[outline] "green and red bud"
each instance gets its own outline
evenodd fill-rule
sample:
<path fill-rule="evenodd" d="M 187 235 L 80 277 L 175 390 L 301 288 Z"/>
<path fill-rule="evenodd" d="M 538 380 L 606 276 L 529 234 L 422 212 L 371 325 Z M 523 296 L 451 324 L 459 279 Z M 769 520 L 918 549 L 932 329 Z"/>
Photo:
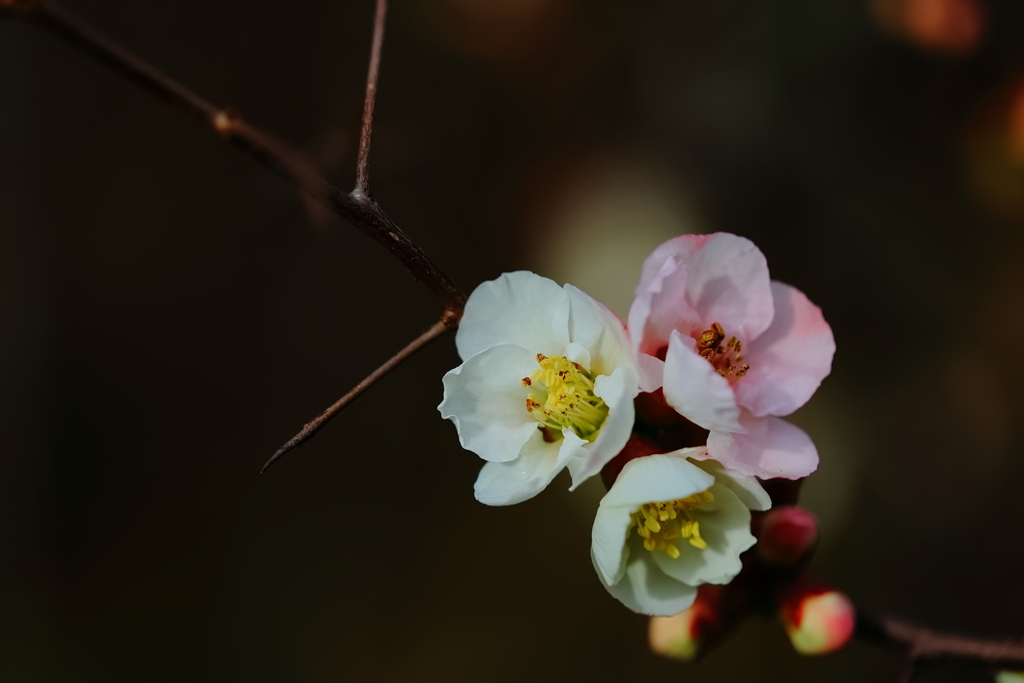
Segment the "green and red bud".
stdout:
<path fill-rule="evenodd" d="M 819 655 L 834 652 L 845 646 L 853 635 L 855 623 L 855 608 L 849 598 L 841 592 L 806 580 L 799 580 L 782 592 L 779 602 L 779 618 L 793 646 L 801 655 Z"/>
<path fill-rule="evenodd" d="M 657 654 L 670 658 L 688 662 L 693 661 L 706 652 L 722 633 L 722 623 L 718 608 L 723 587 L 706 584 L 699 588 L 697 597 L 692 605 L 681 613 L 666 617 L 652 617 L 649 626 L 649 643 L 652 650 Z"/>

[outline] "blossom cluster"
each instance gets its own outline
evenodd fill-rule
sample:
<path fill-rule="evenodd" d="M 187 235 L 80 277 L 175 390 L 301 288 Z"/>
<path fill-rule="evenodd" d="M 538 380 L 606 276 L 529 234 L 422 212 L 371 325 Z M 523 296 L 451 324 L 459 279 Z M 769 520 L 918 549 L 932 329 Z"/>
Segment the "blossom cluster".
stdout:
<path fill-rule="evenodd" d="M 445 375 L 441 415 L 455 423 L 462 446 L 486 460 L 474 487 L 477 500 L 490 505 L 513 505 L 537 495 L 565 468 L 574 488 L 598 473 L 609 487 L 596 512 L 592 533 L 592 557 L 598 578 L 610 594 L 637 613 L 672 616 L 693 605 L 702 584 L 729 584 L 743 569 L 741 555 L 757 542 L 751 530 L 752 513 L 768 510 L 773 502 L 761 482 L 772 479 L 801 479 L 817 469 L 818 453 L 806 432 L 781 418 L 803 406 L 830 371 L 835 347 L 832 333 L 819 308 L 794 287 L 771 280 L 765 257 L 753 243 L 737 235 L 682 235 L 660 245 L 645 261 L 626 322 L 579 289 L 527 272 L 512 272 L 480 285 L 469 298 L 455 341 L 463 363 Z"/>

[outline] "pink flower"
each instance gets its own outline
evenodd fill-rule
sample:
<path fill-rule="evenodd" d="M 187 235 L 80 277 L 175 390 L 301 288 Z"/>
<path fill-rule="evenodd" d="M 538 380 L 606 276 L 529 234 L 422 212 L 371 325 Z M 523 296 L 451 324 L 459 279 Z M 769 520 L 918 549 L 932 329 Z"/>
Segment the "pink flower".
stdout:
<path fill-rule="evenodd" d="M 708 235 L 681 235 L 662 244 L 646 259 L 627 322 L 638 354 L 663 358 L 665 364 L 641 363 L 647 373 L 661 371 L 665 401 L 687 419 L 709 431 L 708 456 L 741 473 L 766 478 L 800 478 L 816 470 L 818 457 L 814 444 L 802 430 L 778 418 L 790 414 L 806 402 L 829 373 L 835 349 L 833 336 L 819 309 L 794 287 L 770 280 L 765 257 L 751 241 L 725 232 Z"/>

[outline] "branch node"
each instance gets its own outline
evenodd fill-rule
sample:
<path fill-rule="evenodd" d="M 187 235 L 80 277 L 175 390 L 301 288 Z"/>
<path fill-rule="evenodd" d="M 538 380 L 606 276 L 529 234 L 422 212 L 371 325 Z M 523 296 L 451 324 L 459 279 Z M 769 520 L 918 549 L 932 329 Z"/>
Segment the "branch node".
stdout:
<path fill-rule="evenodd" d="M 348 195 L 351 200 L 362 208 L 371 209 L 377 209 L 376 203 L 373 199 L 368 189 L 365 188 L 355 187 Z"/>
<path fill-rule="evenodd" d="M 458 307 L 446 307 L 441 316 L 441 321 L 448 329 L 453 330 L 457 329 L 463 315 L 464 309 L 464 303 Z"/>
<path fill-rule="evenodd" d="M 228 107 L 217 111 L 210 117 L 210 122 L 215 131 L 220 135 L 225 138 L 232 136 L 237 130 L 238 126 L 241 121 L 241 115 L 239 111 L 233 108 Z"/>

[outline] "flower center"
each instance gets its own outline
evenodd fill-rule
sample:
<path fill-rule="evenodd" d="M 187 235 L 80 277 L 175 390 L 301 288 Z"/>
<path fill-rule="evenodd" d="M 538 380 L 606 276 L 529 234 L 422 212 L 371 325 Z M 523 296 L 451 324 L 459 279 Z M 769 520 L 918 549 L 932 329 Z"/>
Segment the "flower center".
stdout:
<path fill-rule="evenodd" d="M 701 550 L 707 549 L 707 542 L 700 536 L 699 523 L 693 520 L 690 512 L 700 509 L 703 504 L 713 502 L 714 497 L 709 490 L 678 500 L 645 504 L 631 516 L 640 537 L 644 538 L 643 545 L 649 551 L 663 551 L 673 559 L 680 557 L 680 551 L 675 541 L 680 538 L 687 539 L 690 545 Z"/>
<path fill-rule="evenodd" d="M 726 339 L 724 331 L 720 323 L 714 322 L 710 329 L 703 332 L 697 341 L 696 352 L 710 362 L 718 374 L 730 380 L 735 380 L 745 375 L 749 369 L 749 364 L 742 363 L 745 357 L 741 354 L 742 342 L 734 336 L 730 336 L 723 347 L 721 342 Z"/>
<path fill-rule="evenodd" d="M 530 376 L 522 379 L 523 386 L 533 388 L 526 398 L 526 408 L 540 423 L 545 432 L 545 440 L 553 440 L 561 436 L 563 428 L 571 428 L 580 438 L 588 439 L 596 433 L 608 414 L 608 408 L 602 399 L 593 394 L 594 384 L 592 374 L 582 369 L 580 365 L 560 356 L 550 358 L 537 353 L 537 362 L 541 367 Z"/>

